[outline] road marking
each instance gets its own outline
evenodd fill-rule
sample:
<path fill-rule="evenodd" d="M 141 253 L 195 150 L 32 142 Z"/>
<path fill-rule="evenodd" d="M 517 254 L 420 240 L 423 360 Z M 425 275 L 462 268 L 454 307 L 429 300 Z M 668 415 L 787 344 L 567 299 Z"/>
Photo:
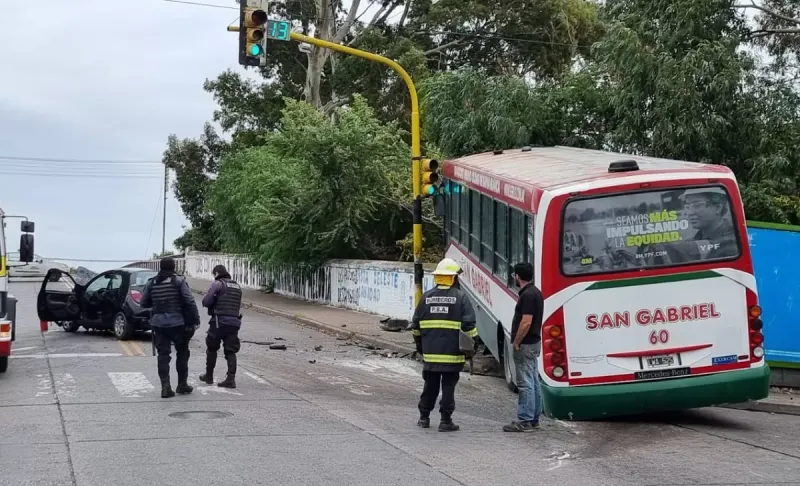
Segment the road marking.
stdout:
<path fill-rule="evenodd" d="M 71 397 L 75 395 L 76 389 L 76 382 L 74 378 L 71 374 L 67 373 L 63 373 L 58 375 L 55 382 L 55 386 L 56 392 L 59 397 Z"/>
<path fill-rule="evenodd" d="M 142 372 L 108 372 L 108 375 L 114 385 L 123 397 L 133 398 L 140 397 L 144 394 L 150 394 L 156 389 Z"/>
<path fill-rule="evenodd" d="M 131 341 L 118 341 L 122 350 L 124 355 L 129 357 L 138 356 L 145 356 L 144 352 L 137 342 Z"/>
<path fill-rule="evenodd" d="M 39 348 L 36 346 L 32 346 L 34 347 L 30 347 L 14 348 L 12 349 L 12 353 L 34 349 L 35 349 Z"/>
<path fill-rule="evenodd" d="M 48 396 L 52 396 L 52 389 L 50 379 L 44 375 L 40 374 L 36 374 L 37 378 L 39 378 L 39 384 L 38 382 L 36 397 Z"/>
<path fill-rule="evenodd" d="M 63 354 L 39 354 L 10 356 L 10 358 L 23 359 L 23 358 L 34 359 L 59 358 L 71 358 L 94 357 L 120 357 L 123 355 L 119 353 L 65 353 Z"/>
<path fill-rule="evenodd" d="M 217 385 L 200 385 L 192 380 L 188 380 L 188 383 L 191 385 L 204 396 L 207 396 L 209 392 L 232 395 L 241 396 L 243 394 L 231 389 L 215 386 Z"/>
<path fill-rule="evenodd" d="M 264 385 L 269 385 L 268 381 L 253 373 L 247 371 L 243 371 L 244 374 L 252 379 L 258 383 Z"/>

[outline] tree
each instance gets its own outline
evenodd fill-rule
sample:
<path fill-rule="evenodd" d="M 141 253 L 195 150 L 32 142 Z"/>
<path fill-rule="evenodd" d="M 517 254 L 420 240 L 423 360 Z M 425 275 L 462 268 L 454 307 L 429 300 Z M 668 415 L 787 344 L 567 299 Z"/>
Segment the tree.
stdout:
<path fill-rule="evenodd" d="M 261 261 L 318 263 L 330 258 L 389 258 L 400 254 L 396 242 L 404 237 L 410 228 L 411 214 L 399 201 L 408 200 L 409 148 L 396 124 L 382 124 L 362 98 L 356 97 L 351 107 L 337 109 L 333 119 L 327 117 L 308 104 L 287 99 L 279 130 L 265 138 L 265 145 L 227 154 L 223 158 L 218 177 L 211 193 L 210 206 L 216 217 L 225 250 L 253 252 Z"/>
<path fill-rule="evenodd" d="M 219 248 L 214 230 L 212 215 L 206 207 L 206 199 L 212 183 L 211 175 L 216 174 L 219 158 L 229 145 L 218 136 L 211 125 L 207 123 L 199 140 L 187 139 L 180 140 L 174 135 L 169 136 L 167 146 L 163 156 L 163 163 L 176 173 L 172 188 L 184 214 L 192 225 L 192 231 L 186 233 L 175 241 L 175 246 L 181 249 L 192 248 L 203 251 L 215 251 Z"/>
<path fill-rule="evenodd" d="M 800 3 L 796 0 L 761 0 L 757 2 L 753 0 L 740 0 L 732 2 L 733 8 L 742 13 L 755 13 L 755 25 L 748 30 L 747 37 L 758 45 L 767 49 L 768 53 L 776 58 L 775 67 L 778 72 L 785 73 L 792 70 L 793 79 L 797 79 L 798 62 L 800 54 Z"/>

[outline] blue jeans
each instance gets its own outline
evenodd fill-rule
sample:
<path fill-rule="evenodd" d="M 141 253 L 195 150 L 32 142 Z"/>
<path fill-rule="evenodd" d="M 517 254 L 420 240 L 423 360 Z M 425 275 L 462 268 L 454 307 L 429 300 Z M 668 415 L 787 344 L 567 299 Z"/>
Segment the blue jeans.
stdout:
<path fill-rule="evenodd" d="M 538 370 L 538 364 L 537 360 L 540 353 L 540 343 L 535 344 L 521 344 L 519 351 L 514 351 L 513 355 L 516 371 L 516 381 L 519 392 L 518 401 L 518 420 L 521 422 L 538 422 L 540 414 L 542 413 L 542 399 L 540 381 Z"/>

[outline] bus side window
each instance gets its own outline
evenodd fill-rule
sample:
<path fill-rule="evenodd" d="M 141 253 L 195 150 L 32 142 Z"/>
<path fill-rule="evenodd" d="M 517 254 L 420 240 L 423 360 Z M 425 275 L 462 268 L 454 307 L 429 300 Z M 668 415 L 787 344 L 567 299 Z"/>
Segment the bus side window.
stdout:
<path fill-rule="evenodd" d="M 494 264 L 494 239 L 495 235 L 494 226 L 495 219 L 494 208 L 494 202 L 492 198 L 485 195 L 481 195 L 481 250 L 480 261 L 487 266 L 490 272 Z"/>
<path fill-rule="evenodd" d="M 528 214 L 526 217 L 527 221 L 527 261 L 532 264 L 535 268 L 534 254 L 535 230 L 535 215 Z"/>
<path fill-rule="evenodd" d="M 464 247 L 468 249 L 469 237 L 470 208 L 469 203 L 470 192 L 467 188 L 462 186 L 462 191 L 460 197 L 460 236 L 459 240 Z"/>
<path fill-rule="evenodd" d="M 508 238 L 509 234 L 508 230 L 509 226 L 508 221 L 509 213 L 508 206 L 501 202 L 495 201 L 496 216 L 495 225 L 496 229 L 495 238 L 495 259 L 493 271 L 495 275 L 503 281 L 507 282 L 509 278 L 508 265 Z"/>
<path fill-rule="evenodd" d="M 512 207 L 511 211 L 510 226 L 510 258 L 509 265 L 513 266 L 517 263 L 526 262 L 525 256 L 527 243 L 527 229 L 525 223 L 525 216 L 523 212 Z M 515 286 L 509 275 L 509 286 L 515 289 Z"/>
<path fill-rule="evenodd" d="M 457 241 L 460 239 L 460 195 L 460 186 L 452 181 L 449 181 L 448 201 L 449 221 L 450 221 L 449 228 L 450 238 L 451 238 Z"/>
<path fill-rule="evenodd" d="M 472 254 L 479 259 L 481 251 L 480 243 L 481 235 L 481 194 L 476 191 L 471 191 L 470 204 L 471 217 L 469 251 Z"/>

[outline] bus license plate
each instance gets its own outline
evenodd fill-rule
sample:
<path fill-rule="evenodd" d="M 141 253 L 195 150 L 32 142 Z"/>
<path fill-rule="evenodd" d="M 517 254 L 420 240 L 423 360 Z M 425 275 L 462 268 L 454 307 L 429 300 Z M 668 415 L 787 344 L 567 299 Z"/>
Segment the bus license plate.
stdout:
<path fill-rule="evenodd" d="M 646 357 L 648 368 L 656 368 L 669 367 L 674 365 L 674 356 L 670 355 L 662 355 L 658 356 Z"/>

